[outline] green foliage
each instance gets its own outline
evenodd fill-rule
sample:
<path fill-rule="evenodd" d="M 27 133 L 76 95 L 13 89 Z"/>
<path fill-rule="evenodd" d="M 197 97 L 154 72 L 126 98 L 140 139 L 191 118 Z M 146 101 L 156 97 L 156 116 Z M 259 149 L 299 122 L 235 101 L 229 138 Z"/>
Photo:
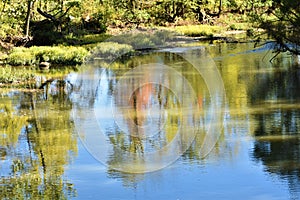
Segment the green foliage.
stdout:
<path fill-rule="evenodd" d="M 28 65 L 32 65 L 37 64 L 36 56 L 30 51 L 28 49 L 22 48 L 14 48 L 7 58 L 7 63 L 10 65 L 17 66 L 21 66 L 21 65 L 25 66 Z"/>
<path fill-rule="evenodd" d="M 300 5 L 298 1 L 290 0 L 276 0 L 266 5 L 267 11 L 269 11 L 262 14 L 253 13 L 253 21 L 257 23 L 258 27 L 265 29 L 269 36 L 276 40 L 277 44 L 275 47 L 275 51 L 281 52 L 282 51 L 288 51 L 294 54 L 300 55 L 300 47 L 299 49 L 300 41 Z M 261 0 L 260 3 L 265 3 L 265 1 Z"/>
<path fill-rule="evenodd" d="M 107 27 L 127 28 L 138 27 L 142 25 L 147 26 L 158 25 L 169 26 L 186 25 L 181 27 L 176 27 L 175 30 L 180 33 L 189 36 L 212 36 L 226 30 L 225 28 L 219 28 L 212 26 L 203 26 L 206 24 L 224 27 L 230 30 L 252 30 L 248 23 L 249 18 L 248 16 L 252 15 L 252 21 L 256 21 L 259 27 L 267 30 L 270 35 L 280 44 L 279 49 L 292 51 L 287 43 L 299 44 L 299 3 L 293 0 L 251 0 L 247 1 L 239 0 L 155 0 L 151 1 L 125 0 L 94 0 L 84 1 L 74 0 L 68 1 L 64 0 L 60 1 L 50 0 L 30 1 L 24 0 L 5 0 L 0 3 L 0 39 L 3 39 L 9 35 L 19 35 L 25 32 L 24 29 L 27 14 L 31 15 L 30 34 L 34 39 L 33 45 L 50 45 L 55 44 L 80 45 L 93 44 L 104 41 L 101 37 L 97 38 L 93 38 L 92 36 L 84 37 L 84 35 L 97 34 L 105 32 Z M 145 48 L 152 48 L 163 43 L 160 37 L 150 35 L 141 35 L 131 36 L 127 41 L 126 37 L 116 39 L 112 42 L 117 42 L 130 45 L 136 49 Z M 22 64 L 29 65 L 36 63 L 30 54 L 23 53 L 24 58 L 17 62 L 13 57 L 11 61 L 14 65 L 18 65 Z M 32 11 L 28 14 L 28 6 L 31 1 L 33 4 Z M 37 10 L 39 8 L 48 15 L 43 15 Z M 191 26 L 195 24 L 199 26 Z"/>
<path fill-rule="evenodd" d="M 16 0 L 12 0 L 8 1 L 9 0 L 5 0 L 0 2 L 0 37 L 3 38 L 7 36 L 5 35 L 18 35 L 22 33 L 23 29 L 24 22 L 26 11 L 26 4 L 22 3 Z"/>
<path fill-rule="evenodd" d="M 63 46 L 49 47 L 39 47 L 33 46 L 35 47 L 27 48 L 14 48 L 10 53 L 8 56 L 7 60 L 7 64 L 14 65 L 12 66 L 25 65 L 33 65 L 38 64 L 43 61 L 45 61 L 49 62 L 53 64 L 67 65 L 71 65 L 82 64 L 88 54 L 88 52 L 85 48 L 81 47 L 67 47 Z"/>
<path fill-rule="evenodd" d="M 127 44 L 132 46 L 134 49 L 138 49 L 153 48 L 156 46 L 157 38 L 153 37 L 152 37 L 143 33 L 139 33 L 137 34 L 126 34 L 114 37 L 111 39 L 109 40 L 111 41 L 123 44 Z"/>
<path fill-rule="evenodd" d="M 0 22 L 0 39 L 3 38 L 7 37 L 8 33 L 11 35 L 20 35 L 21 31 L 21 27 L 19 26 L 15 28 L 14 28 L 10 25 L 6 23 Z"/>
<path fill-rule="evenodd" d="M 156 22 L 156 24 L 163 24 L 167 22 L 170 23 L 174 23 L 177 19 L 182 18 L 180 19 L 185 19 L 193 12 L 193 8 L 198 4 L 195 1 L 191 0 L 185 1 L 187 0 L 165 0 L 163 1 L 159 1 L 155 4 L 158 4 L 152 8 L 152 14 Z"/>
<path fill-rule="evenodd" d="M 143 2 L 135 0 L 128 1 L 124 0 L 113 0 L 108 4 L 114 9 L 112 12 L 117 14 L 114 15 L 115 19 L 127 24 L 128 23 L 135 24 L 139 25 L 140 23 L 145 22 L 150 18 L 149 14 L 147 10 L 143 9 L 146 3 L 147 2 Z"/>
<path fill-rule="evenodd" d="M 27 16 L 30 16 L 30 36 L 33 36 L 34 45 L 48 45 L 57 44 L 57 41 L 62 41 L 63 37 L 72 33 L 78 35 L 78 33 L 101 33 L 106 31 L 106 24 L 108 17 L 108 15 L 104 6 L 100 6 L 98 0 L 84 1 L 66 1 L 44 0 L 38 1 L 30 0 L 32 1 L 23 0 L 19 1 L 15 0 L 7 0 L 0 2 L 0 38 L 4 39 L 9 35 L 20 35 L 25 34 L 25 27 Z M 28 11 L 28 5 L 32 3 L 32 9 Z M 43 16 L 39 10 L 45 13 Z"/>

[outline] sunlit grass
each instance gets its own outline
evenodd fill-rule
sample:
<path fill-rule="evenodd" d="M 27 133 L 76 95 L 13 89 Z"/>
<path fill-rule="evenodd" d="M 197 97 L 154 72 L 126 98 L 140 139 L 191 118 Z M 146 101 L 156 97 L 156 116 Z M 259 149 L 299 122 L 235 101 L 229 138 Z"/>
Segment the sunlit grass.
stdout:
<path fill-rule="evenodd" d="M 245 31 L 253 27 L 251 25 L 250 23 L 233 23 L 229 26 L 229 30 L 245 30 Z"/>
<path fill-rule="evenodd" d="M 220 34 L 226 30 L 226 28 L 224 27 L 219 26 L 203 25 L 189 25 L 187 26 L 178 26 L 174 28 L 170 28 L 170 30 L 174 30 L 179 33 L 187 36 L 196 37 L 203 36 L 207 36 L 211 37 L 217 34 Z"/>
<path fill-rule="evenodd" d="M 34 46 L 29 48 L 18 47 L 13 49 L 9 54 L 5 63 L 14 66 L 25 66 L 38 65 L 40 62 L 45 61 L 49 62 L 53 64 L 66 65 L 73 65 L 82 64 L 88 54 L 88 52 L 85 48 L 81 47 L 74 47 L 72 46 L 68 47 L 62 46 L 48 47 L 50 46 L 44 47 L 38 47 Z"/>

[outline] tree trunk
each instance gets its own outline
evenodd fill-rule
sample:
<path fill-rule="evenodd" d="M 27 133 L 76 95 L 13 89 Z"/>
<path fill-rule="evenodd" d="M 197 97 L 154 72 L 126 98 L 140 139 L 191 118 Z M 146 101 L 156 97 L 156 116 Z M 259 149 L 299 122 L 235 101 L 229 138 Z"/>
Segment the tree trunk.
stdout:
<path fill-rule="evenodd" d="M 30 22 L 31 14 L 33 3 L 33 1 L 32 0 L 28 0 L 27 3 L 27 7 L 26 20 L 25 27 L 26 25 L 25 29 L 25 33 L 26 37 L 30 37 L 29 36 Z"/>
<path fill-rule="evenodd" d="M 219 18 L 221 14 L 222 10 L 222 0 L 219 0 L 219 9 L 217 17 L 218 15 L 218 19 Z"/>

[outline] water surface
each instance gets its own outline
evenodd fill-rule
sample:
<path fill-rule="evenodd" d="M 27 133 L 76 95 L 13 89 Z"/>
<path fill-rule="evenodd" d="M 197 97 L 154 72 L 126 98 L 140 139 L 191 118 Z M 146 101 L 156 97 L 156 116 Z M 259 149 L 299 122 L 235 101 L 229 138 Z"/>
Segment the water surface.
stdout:
<path fill-rule="evenodd" d="M 217 44 L 201 48 L 187 47 L 188 56 L 196 62 L 204 54 L 208 51 L 221 75 L 225 90 L 226 101 L 213 95 L 207 84 L 207 77 L 202 77 L 192 64 L 182 57 L 182 52 L 173 49 L 148 53 L 126 60 L 116 61 L 111 64 L 97 63 L 87 67 L 83 72 L 71 73 L 59 78 L 40 77 L 36 83 L 39 87 L 46 79 L 50 80 L 39 91 L 25 90 L 1 89 L 0 106 L 0 199 L 174 199 L 300 199 L 300 92 L 300 69 L 294 66 L 290 55 L 284 54 L 269 62 L 273 55 L 267 48 L 255 49 L 253 44 Z M 93 132 L 86 128 L 81 133 L 80 124 L 91 122 L 89 111 L 94 111 L 96 121 L 100 123 L 101 129 L 106 139 L 102 144 L 111 146 L 104 154 L 104 163 L 99 162 L 85 147 L 84 141 L 84 132 Z M 180 145 L 171 149 L 179 153 L 186 152 L 174 162 L 169 162 L 170 150 L 162 153 L 158 160 L 169 165 L 155 172 L 136 174 L 116 170 L 120 163 L 126 163 L 127 170 L 145 170 L 145 164 L 139 159 L 149 152 L 155 152 L 176 140 Z M 168 66 L 176 71 L 181 78 L 176 78 L 172 71 L 162 72 L 165 85 L 153 83 L 153 72 L 123 77 L 130 69 L 151 63 L 157 63 Z M 215 114 L 222 117 L 218 141 L 207 156 L 202 155 L 203 146 L 211 119 Z M 216 102 L 223 107 L 219 110 L 212 106 Z M 193 88 L 193 95 L 186 95 L 189 88 Z M 110 115 L 108 108 L 112 108 L 115 115 Z M 122 80 L 122 87 L 115 89 Z M 197 127 L 196 132 L 191 127 Z M 195 133 L 195 137 L 189 137 Z"/>

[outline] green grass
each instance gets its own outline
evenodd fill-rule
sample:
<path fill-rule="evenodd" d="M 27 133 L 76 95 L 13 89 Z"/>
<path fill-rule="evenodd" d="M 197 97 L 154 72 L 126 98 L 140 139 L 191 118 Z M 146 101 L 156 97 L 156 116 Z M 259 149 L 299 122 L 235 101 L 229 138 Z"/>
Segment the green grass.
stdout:
<path fill-rule="evenodd" d="M 37 65 L 42 61 L 46 61 L 52 64 L 67 65 L 73 65 L 82 64 L 88 54 L 88 52 L 85 48 L 81 47 L 68 47 L 64 46 L 48 47 L 39 47 L 33 46 L 35 47 L 26 48 L 22 47 L 14 48 L 8 55 L 6 60 L 6 64 L 14 66 L 26 66 Z"/>
<path fill-rule="evenodd" d="M 174 30 L 177 32 L 186 36 L 197 37 L 202 36 L 206 36 L 211 37 L 217 34 L 221 34 L 226 28 L 219 26 L 201 25 L 189 25 L 187 26 L 178 26 L 174 28 L 170 28 L 170 30 Z"/>

